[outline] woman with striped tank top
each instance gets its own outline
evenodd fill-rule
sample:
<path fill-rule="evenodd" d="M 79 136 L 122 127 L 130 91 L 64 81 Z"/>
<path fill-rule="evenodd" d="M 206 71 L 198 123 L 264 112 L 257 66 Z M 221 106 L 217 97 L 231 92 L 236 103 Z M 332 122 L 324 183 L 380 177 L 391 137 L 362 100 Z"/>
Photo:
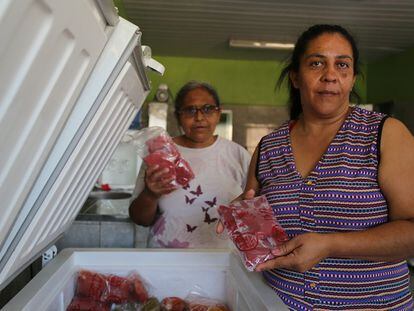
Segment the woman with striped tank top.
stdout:
<path fill-rule="evenodd" d="M 378 113 L 350 107 L 349 101 L 358 71 L 358 52 L 354 39 L 344 28 L 334 25 L 315 25 L 303 33 L 298 40 L 289 63 L 282 73 L 278 85 L 287 77 L 290 91 L 291 120 L 261 140 L 253 156 L 244 198 L 251 197 L 255 194 L 265 194 L 280 223 L 290 237 L 289 241 L 274 251 L 280 256 L 258 266 L 257 271 L 263 271 L 265 279 L 291 310 L 413 310 L 413 299 L 409 289 L 409 273 L 405 259 L 414 256 L 414 139 L 406 127 L 397 120 Z"/>

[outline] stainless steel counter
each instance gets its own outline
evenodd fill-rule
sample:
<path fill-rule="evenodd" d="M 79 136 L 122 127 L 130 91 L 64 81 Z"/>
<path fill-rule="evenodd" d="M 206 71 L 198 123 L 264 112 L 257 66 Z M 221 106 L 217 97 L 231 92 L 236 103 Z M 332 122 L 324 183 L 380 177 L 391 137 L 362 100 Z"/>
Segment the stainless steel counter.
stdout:
<path fill-rule="evenodd" d="M 76 218 L 75 222 L 80 221 L 95 221 L 104 222 L 102 221 L 109 222 L 119 222 L 132 223 L 131 219 L 126 215 L 115 214 L 111 215 L 99 214 L 89 213 L 91 214 L 79 214 Z"/>
<path fill-rule="evenodd" d="M 94 220 L 107 220 L 107 219 L 116 221 L 123 220 L 128 217 L 128 210 L 130 202 L 131 194 L 127 192 L 113 191 L 92 191 L 83 205 L 78 215 L 77 219 Z M 105 217 L 107 216 L 112 216 L 112 218 Z M 97 216 L 106 216 L 102 218 Z M 91 215 L 93 215 L 91 219 Z"/>
<path fill-rule="evenodd" d="M 131 194 L 126 192 L 119 192 L 111 191 L 107 192 L 101 191 L 93 191 L 84 204 L 71 227 L 65 233 L 61 239 L 56 244 L 59 250 L 70 247 L 112 247 L 123 248 L 146 247 L 147 241 L 148 228 L 135 225 L 129 217 L 128 210 Z"/>

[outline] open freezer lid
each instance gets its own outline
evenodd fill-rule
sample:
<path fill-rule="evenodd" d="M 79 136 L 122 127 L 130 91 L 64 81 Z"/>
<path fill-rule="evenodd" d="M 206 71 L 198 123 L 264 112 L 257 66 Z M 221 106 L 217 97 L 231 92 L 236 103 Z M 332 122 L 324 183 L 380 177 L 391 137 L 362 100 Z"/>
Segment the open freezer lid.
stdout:
<path fill-rule="evenodd" d="M 111 0 L 74 0 L 70 1 L 50 0 L 4 0 L 0 6 L 0 73 L 0 197 L 0 289 L 29 264 L 70 226 L 103 168 L 149 92 L 150 86 L 145 71 L 147 65 L 162 71 L 163 67 L 152 59 L 147 47 L 144 52 L 140 44 L 141 34 L 138 27 L 114 15 L 114 9 Z"/>

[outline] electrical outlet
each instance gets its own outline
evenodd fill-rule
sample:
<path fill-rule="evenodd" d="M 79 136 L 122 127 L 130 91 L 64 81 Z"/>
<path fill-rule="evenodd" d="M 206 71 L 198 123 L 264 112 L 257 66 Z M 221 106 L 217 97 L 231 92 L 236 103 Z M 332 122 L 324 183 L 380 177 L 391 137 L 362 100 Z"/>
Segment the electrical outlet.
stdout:
<path fill-rule="evenodd" d="M 55 245 L 52 245 L 51 247 L 42 254 L 42 268 L 47 265 L 49 261 L 53 259 L 57 254 L 57 249 Z"/>

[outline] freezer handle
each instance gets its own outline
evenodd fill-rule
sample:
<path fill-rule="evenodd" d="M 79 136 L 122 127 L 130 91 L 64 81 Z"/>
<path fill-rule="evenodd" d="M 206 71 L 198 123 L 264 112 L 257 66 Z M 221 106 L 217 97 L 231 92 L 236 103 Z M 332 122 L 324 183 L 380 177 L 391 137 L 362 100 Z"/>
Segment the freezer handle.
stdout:
<path fill-rule="evenodd" d="M 142 56 L 143 62 L 145 67 L 149 68 L 158 73 L 161 75 L 163 75 L 165 70 L 165 67 L 160 63 L 154 59 L 153 60 L 152 55 L 151 48 L 148 46 L 142 46 Z"/>

